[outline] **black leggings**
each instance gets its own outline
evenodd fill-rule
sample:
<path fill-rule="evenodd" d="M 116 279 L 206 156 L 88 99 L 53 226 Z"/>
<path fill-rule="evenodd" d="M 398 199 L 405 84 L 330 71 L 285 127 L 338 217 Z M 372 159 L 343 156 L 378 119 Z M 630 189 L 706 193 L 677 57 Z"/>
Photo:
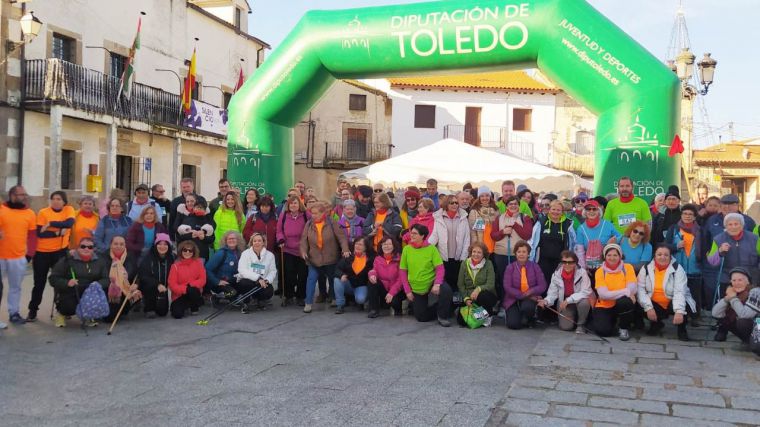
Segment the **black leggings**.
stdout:
<path fill-rule="evenodd" d="M 595 308 L 593 311 L 593 324 L 596 332 L 602 336 L 613 336 L 616 330 L 616 322 L 620 329 L 630 329 L 634 316 L 635 305 L 629 297 L 623 297 L 615 300 L 615 306 L 608 308 Z"/>
<path fill-rule="evenodd" d="M 242 279 L 236 282 L 233 286 L 237 292 L 239 296 L 247 293 L 256 288 L 260 287 L 258 283 L 248 279 Z M 256 292 L 250 297 L 243 301 L 247 303 L 254 299 L 258 301 L 264 301 L 268 300 L 272 298 L 274 294 L 274 290 L 272 284 Z"/>
<path fill-rule="evenodd" d="M 453 292 L 458 292 L 458 282 L 459 272 L 461 265 L 461 261 L 458 261 L 452 258 L 444 261 L 444 279 L 446 283 L 450 286 Z"/>
<path fill-rule="evenodd" d="M 506 326 L 510 329 L 521 329 L 523 326 L 523 320 L 529 322 L 535 319 L 537 303 L 532 299 L 524 299 L 522 300 L 518 300 L 506 310 Z"/>
<path fill-rule="evenodd" d="M 180 319 L 184 317 L 185 313 L 188 308 L 196 312 L 203 303 L 203 298 L 200 291 L 196 288 L 191 286 L 187 289 L 186 293 L 175 300 L 171 304 L 170 309 L 172 317 L 176 319 Z"/>
<path fill-rule="evenodd" d="M 146 284 L 140 283 L 139 288 L 142 294 L 142 298 L 144 306 L 143 310 L 145 313 L 152 312 L 161 317 L 166 316 L 169 310 L 168 291 L 158 292 L 157 286 L 150 286 Z"/>
<path fill-rule="evenodd" d="M 414 315 L 417 321 L 422 322 L 426 322 L 434 320 L 437 318 L 448 319 L 451 313 L 452 301 L 453 294 L 451 288 L 447 283 L 441 284 L 437 302 L 429 305 L 430 297 L 430 292 L 423 294 L 414 293 L 413 307 Z"/>
<path fill-rule="evenodd" d="M 304 300 L 306 296 L 306 281 L 308 274 L 308 268 L 303 258 L 288 253 L 284 253 L 284 265 L 282 270 L 283 274 L 284 289 L 286 298 L 292 298 L 296 297 Z"/>
<path fill-rule="evenodd" d="M 498 300 L 495 294 L 489 291 L 485 290 L 480 292 L 477 299 L 475 299 L 475 304 L 486 309 L 490 315 L 494 315 L 498 310 L 497 303 L 498 305 Z M 462 326 L 466 326 L 466 325 L 459 309 L 456 309 L 456 315 L 458 324 Z M 465 296 L 469 298 L 469 295 Z"/>
<path fill-rule="evenodd" d="M 42 300 L 45 287 L 48 278 L 48 274 L 58 260 L 65 256 L 67 250 L 63 250 L 52 252 L 36 252 L 33 258 L 33 287 L 30 301 L 28 305 L 29 310 L 37 311 Z"/>
<path fill-rule="evenodd" d="M 380 280 L 375 284 L 368 283 L 368 301 L 370 310 L 377 311 L 382 307 L 388 306 L 385 301 L 386 296 L 388 293 Z M 400 313 L 402 309 L 402 302 L 405 298 L 405 296 L 402 289 L 393 298 L 390 307 L 392 307 L 396 313 Z"/>

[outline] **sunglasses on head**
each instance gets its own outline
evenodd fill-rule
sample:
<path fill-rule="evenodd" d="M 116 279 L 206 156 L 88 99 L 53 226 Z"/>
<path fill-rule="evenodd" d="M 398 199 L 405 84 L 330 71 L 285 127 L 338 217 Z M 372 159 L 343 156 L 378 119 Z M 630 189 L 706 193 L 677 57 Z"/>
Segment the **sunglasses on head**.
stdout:
<path fill-rule="evenodd" d="M 90 249 L 90 250 L 94 249 L 94 245 L 85 245 L 83 244 L 79 246 L 82 249 Z"/>
<path fill-rule="evenodd" d="M 644 236 L 645 234 L 645 232 L 641 230 L 634 230 L 633 229 L 632 234 L 636 234 Z"/>

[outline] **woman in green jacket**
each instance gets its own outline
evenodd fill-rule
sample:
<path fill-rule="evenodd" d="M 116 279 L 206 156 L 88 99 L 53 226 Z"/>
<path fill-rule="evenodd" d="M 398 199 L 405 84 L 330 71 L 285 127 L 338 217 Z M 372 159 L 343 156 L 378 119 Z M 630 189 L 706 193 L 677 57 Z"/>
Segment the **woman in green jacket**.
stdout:
<path fill-rule="evenodd" d="M 492 316 L 498 312 L 498 300 L 495 290 L 495 275 L 493 263 L 488 259 L 489 254 L 486 245 L 481 242 L 475 242 L 470 246 L 469 253 L 469 257 L 462 262 L 458 278 L 458 288 L 464 298 L 464 303 L 469 306 L 475 304 L 486 309 Z M 466 326 L 465 322 L 460 313 L 457 309 L 457 321 L 460 326 Z"/>
<path fill-rule="evenodd" d="M 245 221 L 245 216 L 243 212 L 241 202 L 237 195 L 233 192 L 228 192 L 224 197 L 223 202 L 214 214 L 213 220 L 216 226 L 214 231 L 215 237 L 214 247 L 216 250 L 220 249 L 222 236 L 229 231 L 236 231 L 241 234 Z"/>

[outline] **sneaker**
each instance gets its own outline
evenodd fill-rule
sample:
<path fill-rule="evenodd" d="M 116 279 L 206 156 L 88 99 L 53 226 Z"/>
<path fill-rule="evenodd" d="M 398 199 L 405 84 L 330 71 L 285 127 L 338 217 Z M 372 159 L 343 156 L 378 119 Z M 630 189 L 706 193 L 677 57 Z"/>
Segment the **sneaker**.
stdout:
<path fill-rule="evenodd" d="M 344 314 L 345 311 L 343 306 L 337 306 L 336 311 L 335 309 L 335 314 Z"/>
<path fill-rule="evenodd" d="M 315 298 L 314 303 L 324 303 L 325 301 L 325 296 L 320 294 Z"/>
<path fill-rule="evenodd" d="M 379 315 L 378 311 L 374 310 L 371 310 L 368 314 L 367 318 L 377 318 Z"/>
<path fill-rule="evenodd" d="M 622 341 L 627 341 L 630 339 L 630 335 L 628 330 L 626 329 L 620 328 L 619 331 L 619 339 Z"/>
<path fill-rule="evenodd" d="M 506 313 L 503 307 L 501 307 L 497 315 L 498 318 L 504 318 L 506 317 Z"/>
<path fill-rule="evenodd" d="M 26 321 L 29 322 L 36 322 L 37 318 L 37 310 L 33 309 L 30 309 L 27 316 Z"/>
<path fill-rule="evenodd" d="M 440 326 L 445 327 L 450 327 L 451 325 L 451 323 L 449 319 L 438 317 L 438 322 Z"/>
<path fill-rule="evenodd" d="M 87 321 L 86 320 L 85 325 L 88 327 L 96 327 L 99 325 L 97 321 L 95 319 L 91 319 Z"/>
<path fill-rule="evenodd" d="M 331 308 L 333 308 L 337 307 L 337 302 L 334 300 L 330 300 L 328 301 L 329 303 Z"/>
<path fill-rule="evenodd" d="M 246 303 L 242 303 L 240 310 L 241 314 L 248 314 L 249 312 L 249 308 L 247 304 Z"/>
<path fill-rule="evenodd" d="M 725 342 L 727 338 L 728 332 L 727 330 L 721 328 L 720 327 L 714 337 L 714 341 L 719 342 Z"/>
<path fill-rule="evenodd" d="M 199 309 L 197 308 L 193 309 L 190 310 L 190 315 L 193 316 L 198 314 L 199 313 Z"/>
<path fill-rule="evenodd" d="M 304 313 L 311 313 L 312 311 L 312 304 L 305 304 L 303 310 Z"/>
<path fill-rule="evenodd" d="M 26 323 L 26 319 L 24 319 L 19 313 L 15 313 L 10 316 L 10 322 L 17 325 L 22 325 Z"/>
<path fill-rule="evenodd" d="M 645 333 L 649 336 L 653 336 L 658 335 L 660 331 L 664 328 L 664 323 L 658 321 L 656 322 L 652 322 L 651 321 L 649 329 Z"/>
<path fill-rule="evenodd" d="M 576 327 L 575 333 L 579 335 L 585 334 L 585 330 L 579 325 L 580 326 Z"/>
<path fill-rule="evenodd" d="M 59 328 L 62 328 L 66 326 L 66 321 L 65 316 L 57 312 L 56 312 L 54 316 L 54 325 Z"/>
<path fill-rule="evenodd" d="M 7 329 L 8 326 L 7 323 L 0 321 L 0 330 L 5 329 Z"/>

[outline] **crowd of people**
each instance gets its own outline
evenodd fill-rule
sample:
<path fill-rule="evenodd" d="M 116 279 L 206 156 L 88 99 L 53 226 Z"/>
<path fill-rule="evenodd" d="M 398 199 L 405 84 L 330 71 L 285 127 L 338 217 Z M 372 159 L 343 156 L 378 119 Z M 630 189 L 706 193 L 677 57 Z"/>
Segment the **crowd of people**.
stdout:
<path fill-rule="evenodd" d="M 54 324 L 62 328 L 75 311 L 79 298 L 90 283 L 100 283 L 109 300 L 109 321 L 121 306 L 125 312 L 142 312 L 148 318 L 194 314 L 207 302 L 236 304 L 240 311 L 266 310 L 275 294 L 280 295 L 283 306 L 296 306 L 311 314 L 315 304 L 329 304 L 341 315 L 352 304 L 375 319 L 387 308 L 393 316 L 411 315 L 420 322 L 436 321 L 442 326 L 469 324 L 461 307 L 481 308 L 512 330 L 557 322 L 559 329 L 629 339 L 632 329 L 645 329 L 645 334 L 660 335 L 667 319 L 677 326 L 677 339 L 688 340 L 687 324 L 705 321 L 707 309 L 718 322 L 715 340 L 725 340 L 729 331 L 747 342 L 760 309 L 760 248 L 756 223 L 739 211 L 739 199 L 732 194 L 709 198 L 705 186 L 698 187 L 696 203 L 683 203 L 676 185 L 649 203 L 635 195 L 633 180 L 623 176 L 617 183 L 617 194 L 590 198 L 584 191 L 571 198 L 536 193 L 511 181 L 503 181 L 498 195 L 486 186 L 475 188 L 468 184 L 457 194 L 439 194 L 436 180 L 430 179 L 423 190 L 411 186 L 398 195 L 379 184 L 353 186 L 341 178 L 331 200 L 318 200 L 313 189 L 299 181 L 282 200 L 250 190 L 240 193 L 225 179 L 219 180 L 219 194 L 209 202 L 194 191 L 193 179 L 181 179 L 181 195 L 169 201 L 162 185 L 137 185 L 131 198 L 118 188 L 100 203 L 91 196 L 82 196 L 73 207 L 64 191 L 51 192 L 48 206 L 36 213 L 29 208 L 25 188 L 15 185 L 0 208 L 0 267 L 8 284 L 9 322 L 19 325 L 36 320 L 47 283 L 54 289 Z M 28 262 L 32 263 L 33 287 L 25 318 L 20 311 L 21 284 Z"/>

